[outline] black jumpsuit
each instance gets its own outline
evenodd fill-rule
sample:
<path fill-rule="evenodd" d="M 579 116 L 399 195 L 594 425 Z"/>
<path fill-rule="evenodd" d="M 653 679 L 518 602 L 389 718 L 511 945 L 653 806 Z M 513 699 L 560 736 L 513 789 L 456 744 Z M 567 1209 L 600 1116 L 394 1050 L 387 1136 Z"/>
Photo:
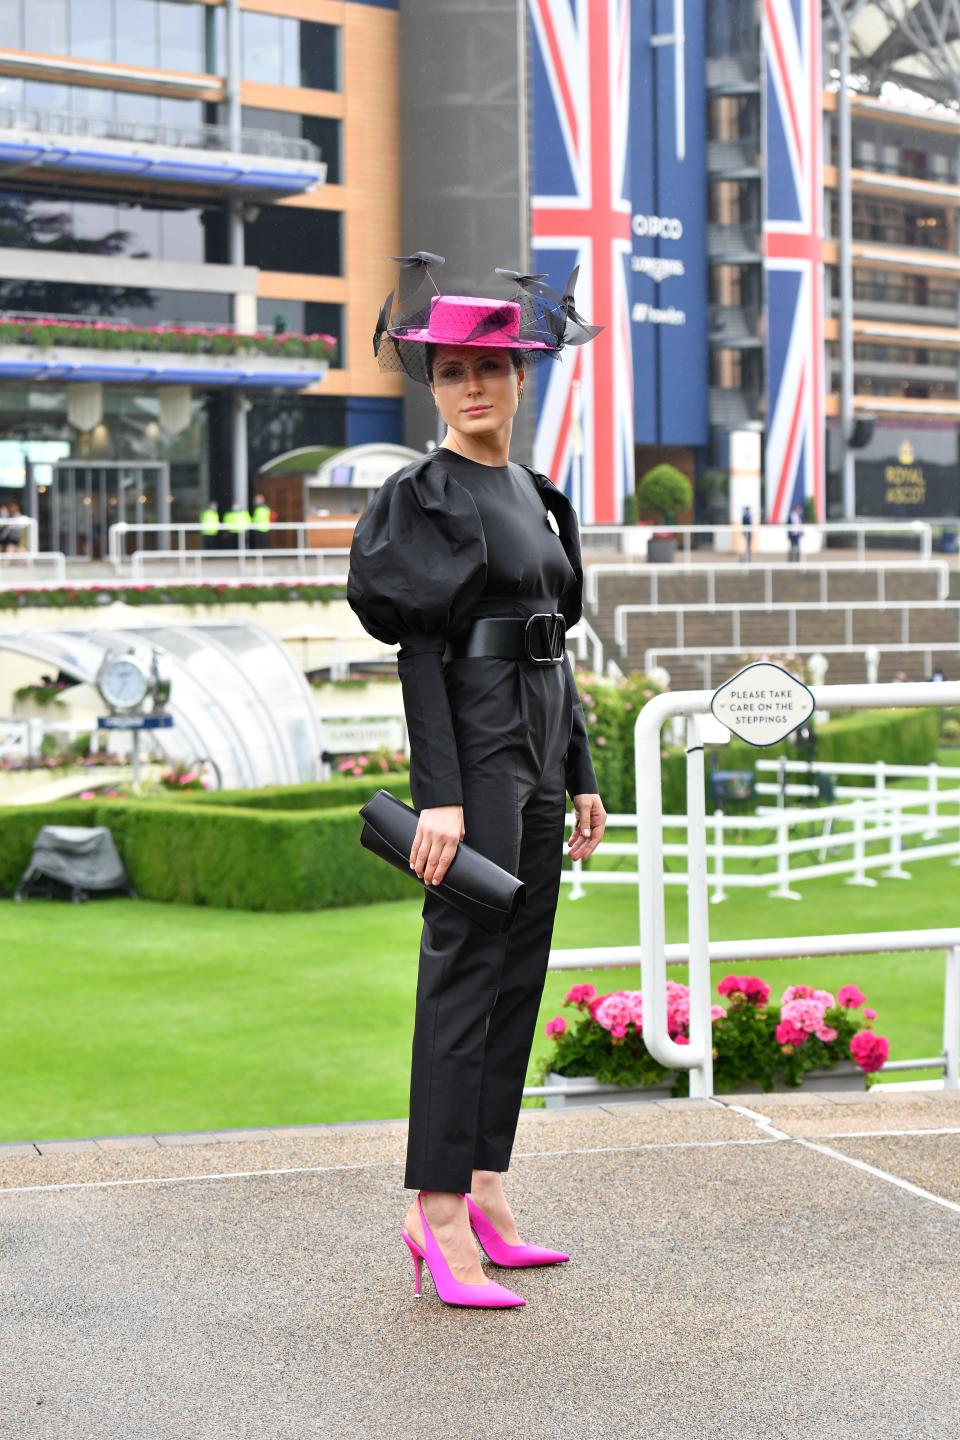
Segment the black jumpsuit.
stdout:
<path fill-rule="evenodd" d="M 560 611 L 570 628 L 582 615 L 582 575 L 577 514 L 550 479 L 517 464 L 491 467 L 441 447 L 387 478 L 357 523 L 351 548 L 347 598 L 366 630 L 386 643 L 399 643 L 398 665 L 411 750 L 411 795 L 415 809 L 462 804 L 466 842 L 524 881 L 527 897 L 507 935 L 491 936 L 425 888 L 413 1042 L 405 1187 L 466 1193 L 474 1168 L 503 1171 L 508 1168 L 547 966 L 559 891 L 567 798 L 598 791 L 584 716 L 569 660 L 549 665 L 485 655 L 443 660 L 446 639 L 463 631 L 479 616 L 526 616 L 538 611 Z"/>

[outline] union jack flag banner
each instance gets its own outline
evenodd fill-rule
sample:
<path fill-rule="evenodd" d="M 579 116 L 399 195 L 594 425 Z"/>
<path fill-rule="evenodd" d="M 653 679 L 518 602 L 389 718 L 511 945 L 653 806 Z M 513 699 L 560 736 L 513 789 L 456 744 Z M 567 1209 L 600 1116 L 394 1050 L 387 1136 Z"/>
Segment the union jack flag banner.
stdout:
<path fill-rule="evenodd" d="M 629 303 L 631 208 L 627 192 L 630 71 L 630 0 L 529 0 L 532 151 L 531 236 L 534 269 L 545 274 L 559 291 L 577 264 L 576 309 L 589 323 L 606 327 L 586 345 L 566 347 L 559 357 L 538 368 L 534 465 L 572 499 L 582 523 L 622 523 L 623 497 L 633 489 L 633 374 Z"/>
<path fill-rule="evenodd" d="M 824 340 L 822 248 L 823 234 L 821 112 L 821 0 L 763 0 L 763 24 L 766 198 L 763 230 L 767 296 L 765 503 L 767 521 L 786 521 L 793 506 L 813 495 L 817 519 L 825 519 L 824 442 Z"/>

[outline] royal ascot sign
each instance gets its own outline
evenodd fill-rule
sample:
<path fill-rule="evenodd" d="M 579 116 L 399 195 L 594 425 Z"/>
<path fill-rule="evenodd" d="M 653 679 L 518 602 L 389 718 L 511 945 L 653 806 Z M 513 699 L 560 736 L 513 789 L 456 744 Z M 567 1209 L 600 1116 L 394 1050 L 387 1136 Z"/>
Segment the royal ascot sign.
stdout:
<path fill-rule="evenodd" d="M 726 681 L 714 694 L 711 701 L 711 713 L 741 739 L 754 746 L 763 747 L 772 745 L 784 739 L 811 717 L 815 709 L 814 697 L 808 687 L 780 666 L 769 662 L 758 662 L 748 666 Z"/>

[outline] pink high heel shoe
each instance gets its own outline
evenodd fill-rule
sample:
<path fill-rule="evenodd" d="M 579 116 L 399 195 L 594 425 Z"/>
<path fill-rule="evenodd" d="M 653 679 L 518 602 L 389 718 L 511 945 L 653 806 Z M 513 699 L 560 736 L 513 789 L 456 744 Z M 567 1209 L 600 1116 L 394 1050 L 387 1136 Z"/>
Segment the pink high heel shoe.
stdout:
<path fill-rule="evenodd" d="M 426 1259 L 438 1297 L 447 1304 L 477 1307 L 501 1307 L 526 1305 L 526 1300 L 493 1280 L 482 1284 L 470 1284 L 457 1281 L 452 1274 L 427 1223 L 418 1192 L 417 1203 L 425 1239 L 424 1251 L 403 1227 L 402 1237 L 410 1250 L 414 1266 L 414 1294 L 419 1297 L 422 1260 Z"/>
<path fill-rule="evenodd" d="M 570 1257 L 566 1253 L 537 1246 L 521 1245 L 512 1245 L 506 1242 L 468 1193 L 466 1197 L 470 1223 L 487 1257 L 495 1264 L 507 1267 L 520 1267 L 568 1261 Z"/>

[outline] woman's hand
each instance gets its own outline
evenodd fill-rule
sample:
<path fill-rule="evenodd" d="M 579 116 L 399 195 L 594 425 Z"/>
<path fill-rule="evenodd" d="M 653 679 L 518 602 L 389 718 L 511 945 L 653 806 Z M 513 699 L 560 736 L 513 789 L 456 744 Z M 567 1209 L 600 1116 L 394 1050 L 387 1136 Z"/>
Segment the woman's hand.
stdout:
<path fill-rule="evenodd" d="M 418 826 L 409 858 L 411 867 L 426 884 L 439 884 L 456 855 L 459 842 L 465 834 L 462 805 L 424 808 L 420 813 Z"/>
<path fill-rule="evenodd" d="M 568 853 L 571 860 L 581 861 L 589 857 L 596 848 L 603 836 L 607 813 L 598 794 L 581 794 L 574 797 L 575 819 L 574 828 L 568 840 Z"/>

